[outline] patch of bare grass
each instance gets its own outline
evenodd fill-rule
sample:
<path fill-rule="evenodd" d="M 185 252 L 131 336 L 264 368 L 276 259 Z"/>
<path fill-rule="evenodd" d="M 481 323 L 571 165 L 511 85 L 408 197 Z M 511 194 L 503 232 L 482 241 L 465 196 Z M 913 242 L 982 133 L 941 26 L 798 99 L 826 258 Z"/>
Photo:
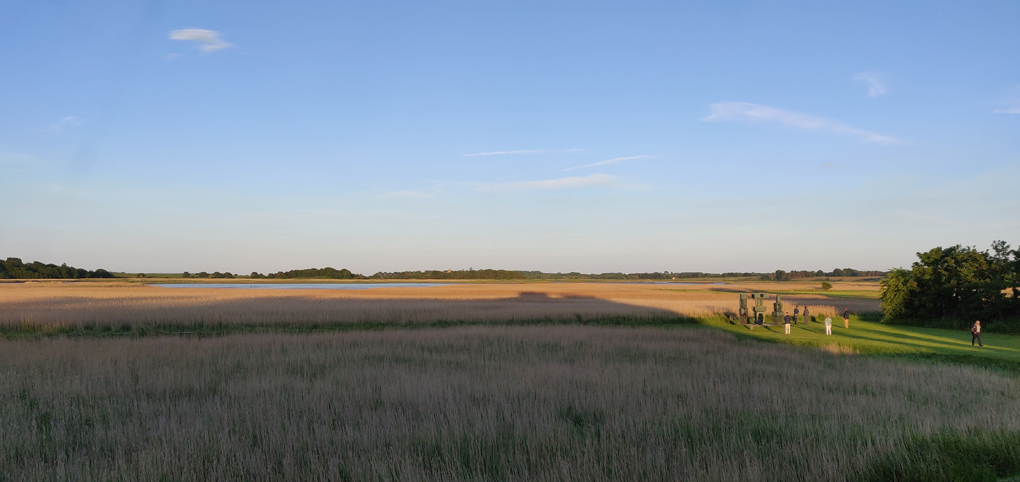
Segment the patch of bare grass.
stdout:
<path fill-rule="evenodd" d="M 819 348 L 824 351 L 836 355 L 860 355 L 860 349 L 849 345 L 842 345 L 835 343 L 820 345 Z"/>

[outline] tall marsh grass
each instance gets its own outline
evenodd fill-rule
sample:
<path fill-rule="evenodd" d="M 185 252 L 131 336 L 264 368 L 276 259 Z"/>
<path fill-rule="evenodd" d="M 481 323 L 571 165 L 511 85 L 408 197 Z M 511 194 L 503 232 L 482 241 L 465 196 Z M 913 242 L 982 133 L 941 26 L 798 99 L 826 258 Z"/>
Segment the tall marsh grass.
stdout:
<path fill-rule="evenodd" d="M 486 326 L 440 330 L 349 332 L 297 336 L 278 334 L 240 335 L 206 339 L 169 338 L 0 340 L 0 479 L 21 480 L 595 480 L 738 480 L 843 481 L 909 473 L 912 455 L 940 436 L 991 427 L 1011 434 L 1020 431 L 1020 380 L 969 367 L 911 364 L 747 341 L 711 329 L 629 329 L 579 326 L 517 327 Z M 989 447 L 1009 466 L 1018 457 L 993 446 Z M 949 481 L 936 464 L 920 474 Z"/>

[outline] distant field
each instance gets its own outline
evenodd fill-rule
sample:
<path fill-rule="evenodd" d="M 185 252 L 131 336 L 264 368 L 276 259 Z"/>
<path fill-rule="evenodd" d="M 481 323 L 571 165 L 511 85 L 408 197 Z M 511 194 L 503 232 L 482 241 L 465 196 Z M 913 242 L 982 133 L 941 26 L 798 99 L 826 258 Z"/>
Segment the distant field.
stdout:
<path fill-rule="evenodd" d="M 230 325 L 264 326 L 342 324 L 416 324 L 442 322 L 494 323 L 567 320 L 584 321 L 609 318 L 658 319 L 709 317 L 736 313 L 738 304 L 736 292 L 788 290 L 797 286 L 803 294 L 785 296 L 788 312 L 796 305 L 807 306 L 815 314 L 833 314 L 847 306 L 854 312 L 878 312 L 878 302 L 868 294 L 877 291 L 877 283 L 836 283 L 839 292 L 861 292 L 862 298 L 843 299 L 810 292 L 810 285 L 789 283 L 700 284 L 696 285 L 617 283 L 505 283 L 459 284 L 426 288 L 387 288 L 357 291 L 319 290 L 253 290 L 185 288 L 162 288 L 127 282 L 0 284 L 0 334 L 131 331 L 157 325 L 171 326 L 173 330 L 190 331 L 189 326 Z"/>
<path fill-rule="evenodd" d="M 1020 472 L 1020 380 L 971 367 L 912 364 L 748 341 L 717 330 L 586 327 L 582 326 L 488 327 L 435 330 L 400 330 L 303 335 L 263 334 L 196 339 L 161 337 L 130 339 L 62 338 L 0 342 L 0 479 L 23 480 L 667 480 L 834 481 L 863 480 L 987 480 Z"/>

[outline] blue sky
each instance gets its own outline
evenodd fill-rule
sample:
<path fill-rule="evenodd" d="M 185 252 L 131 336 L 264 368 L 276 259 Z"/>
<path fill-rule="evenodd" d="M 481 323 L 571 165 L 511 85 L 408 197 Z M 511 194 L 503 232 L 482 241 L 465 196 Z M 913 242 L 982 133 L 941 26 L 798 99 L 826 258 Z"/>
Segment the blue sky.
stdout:
<path fill-rule="evenodd" d="M 329 265 L 359 272 L 480 267 L 558 271 L 760 271 L 846 267 L 875 270 L 910 264 L 916 251 L 957 243 L 985 248 L 994 240 L 1020 241 L 1020 3 L 1003 2 L 653 2 L 132 2 L 0 2 L 0 256 L 129 271 L 267 271 Z"/>

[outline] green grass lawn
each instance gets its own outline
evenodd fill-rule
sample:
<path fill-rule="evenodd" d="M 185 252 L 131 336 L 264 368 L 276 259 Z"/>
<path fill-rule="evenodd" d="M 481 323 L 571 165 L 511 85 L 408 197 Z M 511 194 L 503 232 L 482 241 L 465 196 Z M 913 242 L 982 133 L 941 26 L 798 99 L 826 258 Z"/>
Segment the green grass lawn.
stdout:
<path fill-rule="evenodd" d="M 972 346 L 970 332 L 893 325 L 851 318 L 850 329 L 843 328 L 843 321 L 840 317 L 833 319 L 832 335 L 826 336 L 823 322 L 793 325 L 790 335 L 785 335 L 783 325 L 768 327 L 755 327 L 752 331 L 740 324 L 732 324 L 724 319 L 705 319 L 704 324 L 732 332 L 740 337 L 805 346 L 828 347 L 835 345 L 856 353 L 875 355 L 897 356 L 968 363 L 1020 372 L 1020 336 L 983 333 L 984 347 Z"/>

